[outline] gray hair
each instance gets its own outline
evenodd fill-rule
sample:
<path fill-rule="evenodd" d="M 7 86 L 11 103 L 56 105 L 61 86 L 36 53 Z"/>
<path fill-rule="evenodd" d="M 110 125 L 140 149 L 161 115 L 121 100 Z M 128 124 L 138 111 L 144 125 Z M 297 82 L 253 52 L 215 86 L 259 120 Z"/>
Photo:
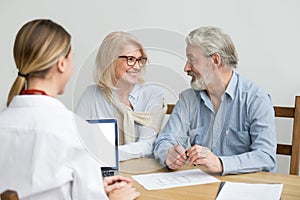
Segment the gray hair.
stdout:
<path fill-rule="evenodd" d="M 216 53 L 220 55 L 222 59 L 222 63 L 231 68 L 236 68 L 238 63 L 238 58 L 236 50 L 233 43 L 228 35 L 226 34 L 219 28 L 209 26 L 207 27 L 201 27 L 190 32 L 186 38 L 186 42 L 190 45 L 195 47 L 199 47 L 202 52 L 205 56 L 210 56 Z"/>

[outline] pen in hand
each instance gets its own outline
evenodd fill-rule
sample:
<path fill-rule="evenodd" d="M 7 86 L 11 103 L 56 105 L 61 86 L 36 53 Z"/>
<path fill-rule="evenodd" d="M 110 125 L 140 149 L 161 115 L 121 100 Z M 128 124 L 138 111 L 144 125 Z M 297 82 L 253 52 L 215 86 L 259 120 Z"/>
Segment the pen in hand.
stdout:
<path fill-rule="evenodd" d="M 187 158 L 188 158 L 186 149 L 184 147 L 181 143 L 177 137 L 176 140 L 177 144 L 181 146 L 184 151 Z"/>

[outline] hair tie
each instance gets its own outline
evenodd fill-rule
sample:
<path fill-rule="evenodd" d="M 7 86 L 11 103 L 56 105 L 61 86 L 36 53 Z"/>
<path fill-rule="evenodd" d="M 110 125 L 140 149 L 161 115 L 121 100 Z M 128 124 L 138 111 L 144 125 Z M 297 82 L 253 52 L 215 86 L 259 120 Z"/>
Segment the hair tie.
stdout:
<path fill-rule="evenodd" d="M 29 75 L 27 74 L 23 74 L 19 72 L 18 71 L 18 76 L 20 76 L 24 78 L 25 78 Z"/>

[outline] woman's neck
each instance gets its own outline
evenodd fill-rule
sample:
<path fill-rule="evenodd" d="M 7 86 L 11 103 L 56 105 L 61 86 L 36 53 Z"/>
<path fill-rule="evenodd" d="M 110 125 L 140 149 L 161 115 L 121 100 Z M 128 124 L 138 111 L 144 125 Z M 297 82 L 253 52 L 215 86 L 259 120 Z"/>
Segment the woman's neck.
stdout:
<path fill-rule="evenodd" d="M 132 106 L 129 100 L 129 96 L 134 86 L 135 85 L 127 85 L 127 87 L 119 87 L 118 86 L 117 91 L 119 98 L 119 100 L 126 105 L 132 107 Z"/>
<path fill-rule="evenodd" d="M 26 90 L 22 90 L 21 94 L 24 95 L 44 95 L 49 96 L 44 90 L 34 89 L 24 89 Z"/>
<path fill-rule="evenodd" d="M 46 81 L 40 81 L 34 80 L 30 80 L 29 82 L 28 80 L 28 85 L 26 89 L 28 91 L 32 91 L 34 92 L 35 90 L 38 95 L 38 91 L 42 91 L 40 92 L 45 93 L 49 96 L 56 97 L 57 95 L 57 93 L 53 85 L 54 84 L 50 84 Z"/>

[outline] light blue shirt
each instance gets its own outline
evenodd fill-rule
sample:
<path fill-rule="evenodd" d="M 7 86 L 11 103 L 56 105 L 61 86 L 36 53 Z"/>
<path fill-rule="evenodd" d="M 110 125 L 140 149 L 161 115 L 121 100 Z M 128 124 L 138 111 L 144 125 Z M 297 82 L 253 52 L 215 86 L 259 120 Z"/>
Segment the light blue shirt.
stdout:
<path fill-rule="evenodd" d="M 75 112 L 80 116 L 85 119 L 115 118 L 116 114 L 116 109 L 111 103 L 107 101 L 103 93 L 96 84 L 91 86 L 87 87 L 80 99 L 77 105 Z M 120 161 L 136 158 L 145 157 L 153 157 L 153 148 L 157 133 L 153 128 L 141 125 L 142 124 L 135 123 L 135 128 L 136 142 L 130 143 L 124 145 L 120 145 L 119 150 Z M 158 85 L 150 84 L 136 84 L 130 94 L 129 99 L 133 107 L 133 112 L 143 112 L 158 111 L 162 109 L 163 105 L 163 91 Z M 116 91 L 114 91 L 114 95 L 117 96 Z"/>
<path fill-rule="evenodd" d="M 160 163 L 164 166 L 169 148 L 176 144 L 176 139 L 180 140 L 184 147 L 192 146 L 196 144 L 207 147 L 216 155 L 220 158 L 223 164 L 223 175 L 228 174 L 235 174 L 259 171 L 276 171 L 276 137 L 274 113 L 271 97 L 264 91 L 255 85 L 250 81 L 244 79 L 238 74 L 234 72 L 232 77 L 226 90 L 222 97 L 222 101 L 216 114 L 209 97 L 205 91 L 196 91 L 192 89 L 188 89 L 182 92 L 176 105 L 167 123 L 162 130 L 156 140 L 154 150 L 155 158 L 159 159 Z"/>

